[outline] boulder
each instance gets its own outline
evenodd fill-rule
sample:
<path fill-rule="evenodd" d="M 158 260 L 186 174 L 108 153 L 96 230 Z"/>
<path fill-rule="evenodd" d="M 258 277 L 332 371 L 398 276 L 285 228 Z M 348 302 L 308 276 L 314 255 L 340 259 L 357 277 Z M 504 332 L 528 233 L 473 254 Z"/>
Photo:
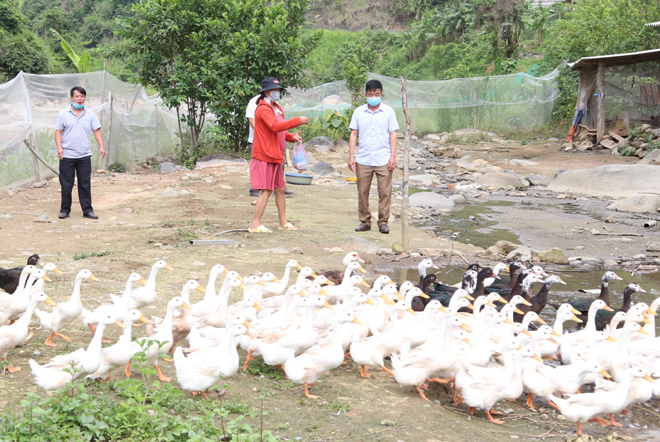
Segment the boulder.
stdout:
<path fill-rule="evenodd" d="M 579 193 L 594 196 L 629 197 L 655 189 L 660 188 L 660 168 L 652 165 L 626 164 L 618 164 L 595 167 L 591 169 L 569 170 L 556 177 L 548 186 L 548 190 L 561 193 L 566 192 Z"/>
<path fill-rule="evenodd" d="M 307 171 L 313 175 L 320 176 L 335 176 L 339 174 L 330 163 L 326 162 L 318 162 L 310 168 Z"/>
<path fill-rule="evenodd" d="M 536 174 L 530 174 L 525 178 L 531 185 L 538 186 L 545 186 L 549 185 L 552 180 L 552 178 L 546 175 Z"/>
<path fill-rule="evenodd" d="M 304 142 L 304 147 L 306 150 L 310 149 L 314 146 L 321 145 L 328 146 L 329 148 L 334 146 L 334 144 L 332 140 L 328 137 L 322 136 L 318 137 L 315 137 L 309 140 L 305 143 Z"/>
<path fill-rule="evenodd" d="M 617 147 L 618 145 L 619 144 L 615 141 L 610 139 L 603 139 L 600 144 L 601 144 L 601 146 L 607 149 L 612 149 Z"/>
<path fill-rule="evenodd" d="M 625 212 L 644 213 L 654 213 L 660 209 L 660 197 L 653 195 L 639 195 L 622 200 L 617 201 L 607 206 L 608 209 Z"/>
<path fill-rule="evenodd" d="M 650 165 L 656 165 L 660 164 L 660 149 L 654 149 L 646 155 L 645 154 L 644 158 L 637 162 L 636 164 L 641 165 L 647 164 Z"/>
<path fill-rule="evenodd" d="M 312 145 L 312 147 L 317 154 L 324 154 L 330 151 L 330 146 L 324 145 Z"/>
<path fill-rule="evenodd" d="M 420 247 L 419 252 L 421 256 L 434 258 L 437 257 L 449 256 L 453 253 L 451 249 L 443 249 L 425 248 L 421 248 Z M 456 253 L 454 250 L 454 255 L 456 255 Z"/>
<path fill-rule="evenodd" d="M 496 247 L 497 249 L 505 254 L 508 254 L 522 246 L 519 245 L 505 240 L 500 240 L 495 243 L 493 247 Z"/>
<path fill-rule="evenodd" d="M 425 140 L 436 141 L 440 141 L 441 137 L 440 135 L 434 134 L 429 134 L 424 137 Z"/>
<path fill-rule="evenodd" d="M 171 173 L 176 171 L 176 167 L 174 163 L 170 162 L 164 162 L 158 165 L 158 172 L 163 173 Z"/>
<path fill-rule="evenodd" d="M 447 209 L 452 210 L 455 205 L 453 201 L 446 197 L 437 193 L 433 192 L 419 192 L 414 194 L 409 197 L 410 207 L 429 207 L 435 209 Z"/>
<path fill-rule="evenodd" d="M 403 244 L 399 242 L 396 242 L 392 244 L 392 251 L 396 254 L 400 254 L 404 253 L 404 249 Z"/>
<path fill-rule="evenodd" d="M 646 243 L 646 249 L 644 249 L 648 252 L 660 252 L 660 242 L 656 241 L 650 241 Z"/>
<path fill-rule="evenodd" d="M 347 237 L 343 242 L 341 248 L 345 250 L 353 250 L 361 254 L 377 254 L 381 248 L 373 243 L 364 239 L 357 237 Z"/>
<path fill-rule="evenodd" d="M 410 185 L 415 186 L 424 186 L 429 187 L 433 185 L 433 182 L 434 178 L 432 175 L 424 174 L 422 175 L 413 175 L 409 176 L 409 181 Z"/>
<path fill-rule="evenodd" d="M 533 161 L 521 159 L 512 159 L 514 160 L 510 160 L 507 162 L 511 165 L 520 166 L 534 166 L 539 164 Z"/>
<path fill-rule="evenodd" d="M 570 263 L 567 257 L 561 249 L 557 248 L 554 248 L 546 251 L 539 252 L 538 256 L 543 262 L 547 262 L 557 264 L 562 264 L 564 265 Z"/>
<path fill-rule="evenodd" d="M 590 271 L 602 269 L 603 264 L 599 259 L 584 257 L 575 259 L 571 258 L 569 259 L 571 267 L 584 271 Z"/>
<path fill-rule="evenodd" d="M 449 199 L 454 202 L 455 205 L 459 205 L 467 203 L 466 202 L 466 200 L 464 196 L 460 194 L 455 194 L 450 196 L 449 195 Z"/>
<path fill-rule="evenodd" d="M 510 262 L 518 260 L 522 262 L 527 262 L 531 261 L 532 257 L 532 252 L 530 248 L 526 246 L 522 246 L 512 251 L 507 255 L 506 259 Z"/>
<path fill-rule="evenodd" d="M 349 146 L 348 142 L 342 139 L 336 139 L 334 145 L 330 150 L 337 153 L 347 153 L 349 150 Z"/>
<path fill-rule="evenodd" d="M 526 183 L 523 179 L 516 175 L 508 173 L 494 172 L 490 172 L 476 178 L 476 183 L 487 187 L 491 190 L 507 189 L 511 188 L 518 189 L 523 189 L 527 187 Z"/>

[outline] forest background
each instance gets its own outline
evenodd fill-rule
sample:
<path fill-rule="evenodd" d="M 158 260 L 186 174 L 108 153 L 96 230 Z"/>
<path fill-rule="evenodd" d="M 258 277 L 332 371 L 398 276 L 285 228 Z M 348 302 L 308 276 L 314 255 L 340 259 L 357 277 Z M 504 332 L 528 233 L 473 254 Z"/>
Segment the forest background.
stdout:
<path fill-rule="evenodd" d="M 584 0 L 544 6 L 523 0 L 287 0 L 278 3 L 255 0 L 144 0 L 135 4 L 130 0 L 0 0 L 0 83 L 8 81 L 21 71 L 38 74 L 51 74 L 101 70 L 106 60 L 106 70 L 124 81 L 144 84 L 149 92 L 159 92 L 169 107 L 187 101 L 189 113 L 181 117 L 190 130 L 182 141 L 182 160 L 189 161 L 220 147 L 240 152 L 245 146 L 247 127 L 242 115 L 243 101 L 258 90 L 258 80 L 241 81 L 244 60 L 264 59 L 264 65 L 252 71 L 283 77 L 288 86 L 309 87 L 345 78 L 358 89 L 367 71 L 393 77 L 405 76 L 412 80 L 437 80 L 524 72 L 536 76 L 549 73 L 565 61 L 574 61 L 582 57 L 660 48 L 660 28 L 644 27 L 645 23 L 660 20 L 660 0 Z M 568 123 L 573 114 L 577 89 L 577 75 L 564 67 L 559 79 L 560 96 L 555 108 L 555 125 Z M 190 36 L 178 42 L 180 53 L 188 53 L 188 65 L 197 72 L 203 72 L 204 78 L 174 90 L 173 83 L 184 84 L 187 77 L 195 77 L 190 70 L 160 69 L 173 59 L 171 43 L 155 49 L 162 35 Z M 213 49 L 227 55 L 221 63 L 201 66 L 189 61 L 209 55 L 203 42 L 216 38 L 226 46 Z M 336 118 L 324 122 L 322 117 L 305 130 L 309 136 L 323 133 L 331 121 L 344 126 L 347 115 L 343 115 L 343 123 Z M 187 31 L 174 15 L 168 16 L 167 8 L 173 15 L 182 9 L 193 11 L 202 23 L 186 22 Z M 216 115 L 219 125 L 205 134 L 203 114 L 208 109 Z M 215 13 L 216 35 L 200 31 Z M 265 51 L 257 54 L 260 43 Z M 177 24 L 167 28 L 170 19 Z M 206 89 L 193 86 L 204 83 Z"/>

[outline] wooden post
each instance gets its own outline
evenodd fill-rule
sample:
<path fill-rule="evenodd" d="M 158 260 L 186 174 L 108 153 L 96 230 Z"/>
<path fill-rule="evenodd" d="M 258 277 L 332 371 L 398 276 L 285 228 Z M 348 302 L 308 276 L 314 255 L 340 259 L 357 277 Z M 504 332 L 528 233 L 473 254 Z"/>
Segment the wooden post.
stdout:
<path fill-rule="evenodd" d="M 42 162 L 45 166 L 58 176 L 59 176 L 59 172 L 47 163 L 30 145 L 27 141 L 28 140 L 23 140 L 26 145 L 28 148 L 38 160 Z"/>
<path fill-rule="evenodd" d="M 603 139 L 605 131 L 605 104 L 604 100 L 605 88 L 605 63 L 602 61 L 600 61 L 598 67 L 597 78 L 598 98 L 597 131 L 597 137 L 596 144 L 599 144 Z"/>
<path fill-rule="evenodd" d="M 404 138 L 403 163 L 402 203 L 401 215 L 402 225 L 402 241 L 404 252 L 409 255 L 410 252 L 409 244 L 408 223 L 409 188 L 409 162 L 410 150 L 411 128 L 411 120 L 408 107 L 407 96 L 407 83 L 406 78 L 402 76 L 401 78 L 402 102 L 402 107 L 406 123 L 406 130 Z"/>
<path fill-rule="evenodd" d="M 159 143 L 158 134 L 159 126 L 158 122 L 159 114 L 158 104 L 154 103 L 155 124 L 155 151 L 159 154 L 160 154 L 159 147 Z"/>
<path fill-rule="evenodd" d="M 109 91 L 108 97 L 109 107 L 109 116 L 107 132 L 107 142 L 105 148 L 106 153 L 105 160 L 105 169 L 107 170 L 109 166 L 110 156 L 111 144 L 112 126 L 113 104 L 112 91 Z"/>
<path fill-rule="evenodd" d="M 539 108 L 537 91 L 537 86 L 535 83 L 534 90 L 534 94 L 535 114 L 535 125 L 537 129 L 539 126 L 539 111 L 538 106 Z"/>
<path fill-rule="evenodd" d="M 33 154 L 33 162 L 35 173 L 35 178 L 37 182 L 40 182 L 41 180 L 39 164 L 37 157 Z M 35 154 L 36 150 L 33 133 L 29 134 L 30 144 L 32 147 L 31 151 Z"/>

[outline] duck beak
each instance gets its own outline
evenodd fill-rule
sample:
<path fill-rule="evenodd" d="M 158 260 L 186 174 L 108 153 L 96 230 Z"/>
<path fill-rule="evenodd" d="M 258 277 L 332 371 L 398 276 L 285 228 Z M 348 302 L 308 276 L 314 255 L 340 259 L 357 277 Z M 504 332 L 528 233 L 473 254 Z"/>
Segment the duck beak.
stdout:
<path fill-rule="evenodd" d="M 553 336 L 560 337 L 561 339 L 561 335 L 557 332 L 554 329 L 551 334 Z"/>
<path fill-rule="evenodd" d="M 327 280 L 325 284 L 329 286 L 334 286 L 335 284 L 335 283 L 329 280 Z"/>
<path fill-rule="evenodd" d="M 554 345 L 559 345 L 556 340 L 555 340 L 552 338 L 547 339 Z"/>
<path fill-rule="evenodd" d="M 358 271 L 360 271 L 362 273 L 366 274 L 367 272 L 361 265 L 358 269 Z"/>
<path fill-rule="evenodd" d="M 46 303 L 52 306 L 56 306 L 57 304 L 49 297 L 48 296 L 45 300 Z"/>
<path fill-rule="evenodd" d="M 645 324 L 652 324 L 651 321 L 646 318 L 644 318 L 641 322 Z M 640 329 L 640 333 L 642 330 L 644 329 Z"/>
<path fill-rule="evenodd" d="M 264 282 L 260 280 L 259 279 L 258 284 L 264 287 L 267 287 L 267 284 Z"/>
<path fill-rule="evenodd" d="M 620 275 L 615 274 L 614 280 L 622 280 L 624 279 L 619 276 Z"/>
<path fill-rule="evenodd" d="M 43 279 L 47 282 L 52 282 L 52 279 L 48 277 L 48 276 L 44 274 L 42 277 L 42 279 Z"/>
<path fill-rule="evenodd" d="M 468 332 L 472 332 L 471 328 L 465 323 L 462 323 L 460 327 L 462 329 L 466 330 Z"/>
<path fill-rule="evenodd" d="M 613 309 L 606 305 L 606 306 L 603 307 L 604 310 L 609 311 L 614 311 Z"/>
<path fill-rule="evenodd" d="M 653 316 L 657 316 L 657 313 L 650 308 L 645 312 Z"/>
<path fill-rule="evenodd" d="M 467 308 L 471 310 L 474 310 L 475 308 L 473 304 L 468 304 Z"/>
<path fill-rule="evenodd" d="M 540 317 L 539 316 L 536 320 L 536 322 L 540 323 L 540 324 L 544 325 L 548 324 Z"/>
<path fill-rule="evenodd" d="M 422 292 L 419 296 L 422 298 L 429 299 L 430 299 L 430 298 L 427 294 L 423 293 Z"/>
<path fill-rule="evenodd" d="M 412 308 L 408 308 L 407 311 L 408 312 L 414 315 L 417 315 L 417 311 L 416 313 L 413 309 L 412 311 Z"/>
<path fill-rule="evenodd" d="M 273 282 L 278 283 L 280 283 L 280 280 L 276 277 L 274 277 L 273 280 Z"/>
<path fill-rule="evenodd" d="M 182 307 L 182 308 L 191 310 L 192 308 L 188 303 L 184 302 L 183 303 L 181 307 Z"/>
<path fill-rule="evenodd" d="M 535 360 L 539 362 L 543 363 L 543 361 L 540 357 L 539 355 L 535 354 L 531 357 Z"/>
<path fill-rule="evenodd" d="M 601 369 L 601 372 L 600 370 L 599 374 L 608 379 L 612 378 L 610 377 L 612 376 L 603 369 Z"/>
<path fill-rule="evenodd" d="M 89 279 L 96 282 L 100 281 L 99 279 L 92 274 L 91 274 L 88 279 Z"/>
<path fill-rule="evenodd" d="M 513 311 L 516 313 L 522 315 L 524 315 L 524 312 L 522 311 L 518 308 L 517 308 Z"/>
<path fill-rule="evenodd" d="M 237 279 L 242 282 L 244 282 L 244 278 L 242 276 L 238 275 L 236 279 Z"/>
<path fill-rule="evenodd" d="M 125 329 L 125 325 L 122 322 L 117 319 L 116 319 L 114 323 L 114 325 L 115 325 L 123 329 L 124 327 Z"/>
<path fill-rule="evenodd" d="M 366 303 L 366 304 L 374 306 L 376 305 L 374 301 L 369 298 L 367 298 Z"/>
<path fill-rule="evenodd" d="M 503 304 L 507 304 L 509 302 L 507 301 L 501 296 L 498 296 L 500 297 L 496 300 Z"/>
<path fill-rule="evenodd" d="M 146 286 L 147 284 L 147 282 L 142 278 L 141 278 L 137 281 L 139 282 Z"/>
<path fill-rule="evenodd" d="M 198 285 L 195 290 L 199 291 L 200 292 L 205 293 L 206 291 L 202 286 L 198 284 Z"/>
<path fill-rule="evenodd" d="M 528 301 L 523 299 L 522 304 L 528 306 L 532 306 L 532 304 Z"/>
<path fill-rule="evenodd" d="M 318 278 L 318 275 L 314 272 L 312 272 L 311 275 L 312 278 Z"/>
<path fill-rule="evenodd" d="M 449 310 L 448 310 L 443 306 L 441 304 L 440 309 L 440 311 L 445 314 L 450 314 Z"/>
<path fill-rule="evenodd" d="M 468 338 L 467 337 L 463 339 L 464 342 L 468 344 L 468 345 L 472 347 L 472 345 Z"/>
<path fill-rule="evenodd" d="M 368 288 L 371 288 L 371 285 L 366 282 L 367 281 L 362 280 L 360 283 L 362 285 Z"/>
<path fill-rule="evenodd" d="M 247 336 L 253 339 L 256 339 L 256 336 L 252 333 L 250 331 L 246 331 L 245 334 Z"/>
<path fill-rule="evenodd" d="M 334 309 L 327 301 L 325 303 L 324 301 L 323 308 L 325 308 L 330 310 L 334 310 Z"/>
<path fill-rule="evenodd" d="M 403 297 L 398 290 L 395 293 L 395 295 L 399 301 L 403 301 Z"/>
<path fill-rule="evenodd" d="M 248 289 L 242 282 L 238 287 L 244 290 L 247 290 Z"/>
<path fill-rule="evenodd" d="M 656 381 L 647 374 L 645 374 L 644 379 L 652 383 L 656 383 L 654 382 Z"/>
<path fill-rule="evenodd" d="M 504 321 L 504 323 L 511 325 L 515 325 L 515 323 L 508 318 L 507 317 Z"/>
<path fill-rule="evenodd" d="M 365 325 L 360 321 L 358 319 L 358 318 L 353 318 L 352 323 L 360 325 Z"/>
<path fill-rule="evenodd" d="M 511 271 L 510 270 L 509 266 L 506 266 L 503 270 L 503 271 L 507 272 Z"/>
<path fill-rule="evenodd" d="M 639 333 L 646 335 L 650 335 L 649 334 L 644 328 L 640 328 L 639 331 Z"/>
<path fill-rule="evenodd" d="M 497 308 L 495 304 L 489 301 L 487 301 L 486 305 L 491 306 L 489 307 Z"/>
<path fill-rule="evenodd" d="M 302 270 L 302 266 L 299 264 L 297 264 L 296 267 L 297 270 L 300 271 Z"/>
<path fill-rule="evenodd" d="M 53 270 L 56 274 L 61 275 L 64 273 L 56 267 Z"/>
<path fill-rule="evenodd" d="M 440 268 L 435 264 L 434 263 L 431 267 L 431 268 L 438 269 Z"/>
<path fill-rule="evenodd" d="M 566 285 L 567 283 L 560 278 L 559 278 L 558 282 L 557 280 L 558 283 Z"/>
<path fill-rule="evenodd" d="M 166 264 L 164 268 L 168 270 L 173 270 L 173 268 L 168 264 Z M 227 273 L 227 272 L 226 268 L 223 272 L 223 273 Z"/>
<path fill-rule="evenodd" d="M 325 296 L 329 296 L 329 294 L 321 287 L 320 291 L 319 293 Z"/>
<path fill-rule="evenodd" d="M 529 337 L 531 337 L 531 335 L 529 331 L 525 329 L 524 329 L 520 332 L 522 333 Z"/>
<path fill-rule="evenodd" d="M 580 315 L 581 313 L 581 312 L 574 308 L 572 308 L 571 312 L 576 315 Z"/>
<path fill-rule="evenodd" d="M 255 302 L 252 307 L 259 311 L 263 311 L 265 309 L 257 302 Z"/>
<path fill-rule="evenodd" d="M 143 315 L 139 315 L 141 316 L 137 319 L 141 322 L 145 323 L 149 323 L 152 322 Z"/>
<path fill-rule="evenodd" d="M 254 327 L 249 321 L 245 320 L 243 324 L 244 326 L 248 328 L 252 328 Z"/>
<path fill-rule="evenodd" d="M 578 323 L 582 323 L 584 322 L 575 315 L 573 315 L 572 320 L 573 321 Z"/>
<path fill-rule="evenodd" d="M 521 349 L 523 348 L 522 345 L 519 345 L 517 349 L 517 351 L 523 350 Z"/>
<path fill-rule="evenodd" d="M 474 297 L 473 297 L 469 294 L 468 294 L 464 297 L 470 301 L 474 301 L 475 300 Z"/>
<path fill-rule="evenodd" d="M 607 340 L 613 342 L 617 342 L 617 339 L 611 336 L 608 336 Z"/>

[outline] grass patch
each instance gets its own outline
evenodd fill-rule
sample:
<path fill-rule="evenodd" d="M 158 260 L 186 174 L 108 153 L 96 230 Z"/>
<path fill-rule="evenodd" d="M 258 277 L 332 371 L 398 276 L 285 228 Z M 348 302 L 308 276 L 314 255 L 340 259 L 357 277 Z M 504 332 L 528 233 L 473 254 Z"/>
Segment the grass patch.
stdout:
<path fill-rule="evenodd" d="M 94 257 L 100 257 L 108 255 L 112 253 L 112 252 L 105 250 L 107 251 L 99 252 L 82 252 L 78 253 L 76 252 L 73 257 L 74 260 L 79 260 Z"/>
<path fill-rule="evenodd" d="M 263 360 L 263 358 L 257 358 L 251 361 L 247 371 L 249 373 L 256 376 L 263 376 L 266 378 L 274 380 L 280 380 L 284 379 L 284 372 L 279 368 L 275 368 L 266 364 Z"/>

